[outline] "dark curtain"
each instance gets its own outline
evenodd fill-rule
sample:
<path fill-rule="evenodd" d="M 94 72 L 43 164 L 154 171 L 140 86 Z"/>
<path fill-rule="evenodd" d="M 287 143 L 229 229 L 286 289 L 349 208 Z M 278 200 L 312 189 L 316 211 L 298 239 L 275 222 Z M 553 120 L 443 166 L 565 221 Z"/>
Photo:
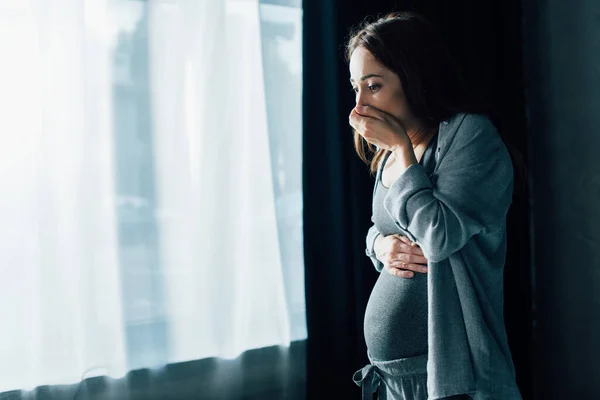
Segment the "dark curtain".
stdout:
<path fill-rule="evenodd" d="M 365 237 L 370 224 L 373 179 L 354 151 L 348 115 L 354 104 L 354 97 L 349 84 L 349 72 L 343 58 L 344 45 L 351 27 L 363 20 L 365 16 L 405 10 L 418 11 L 433 22 L 443 34 L 451 51 L 460 65 L 469 88 L 485 102 L 493 107 L 500 119 L 500 127 L 511 144 L 527 159 L 527 137 L 522 69 L 521 10 L 519 1 L 494 2 L 489 0 L 444 2 L 440 1 L 377 1 L 303 0 L 303 163 L 305 274 L 308 338 L 307 343 L 307 399 L 320 399 L 335 391 L 335 399 L 359 398 L 360 390 L 352 381 L 352 373 L 368 363 L 363 335 L 363 316 L 370 292 L 377 278 L 377 273 L 365 253 Z M 532 310 L 528 195 L 514 200 L 508 215 L 508 251 L 505 269 L 505 315 L 508 337 L 517 372 L 517 381 L 525 399 L 531 399 L 531 354 Z"/>

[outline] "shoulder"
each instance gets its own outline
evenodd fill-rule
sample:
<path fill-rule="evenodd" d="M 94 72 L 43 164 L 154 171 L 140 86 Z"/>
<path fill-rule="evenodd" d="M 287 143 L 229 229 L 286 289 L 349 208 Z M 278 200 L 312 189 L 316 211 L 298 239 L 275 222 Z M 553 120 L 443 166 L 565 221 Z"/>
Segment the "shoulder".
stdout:
<path fill-rule="evenodd" d="M 494 138 L 501 139 L 496 128 L 487 116 L 480 114 L 459 114 L 452 117 L 458 121 L 456 128 L 457 128 L 455 140 L 469 140 L 469 137 L 473 138 L 482 136 L 492 140 Z"/>
<path fill-rule="evenodd" d="M 462 113 L 456 115 L 449 119 L 447 127 L 445 145 L 444 158 L 454 163 L 465 162 L 472 163 L 496 162 L 502 159 L 505 163 L 510 164 L 510 155 L 506 146 L 500 134 L 493 123 L 487 116 L 479 114 L 468 114 Z"/>
<path fill-rule="evenodd" d="M 505 148 L 503 140 L 495 126 L 487 116 L 480 114 L 468 114 L 463 113 L 454 115 L 449 121 L 448 128 L 453 132 L 448 136 L 452 139 L 446 144 L 456 150 L 464 150 L 467 145 L 472 150 L 496 149 Z"/>

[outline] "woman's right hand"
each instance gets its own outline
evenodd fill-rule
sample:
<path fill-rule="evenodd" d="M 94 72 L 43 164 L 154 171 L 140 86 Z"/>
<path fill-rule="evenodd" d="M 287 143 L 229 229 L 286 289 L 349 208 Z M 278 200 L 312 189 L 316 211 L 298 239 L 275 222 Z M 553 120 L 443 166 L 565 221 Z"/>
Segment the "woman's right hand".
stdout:
<path fill-rule="evenodd" d="M 391 235 L 387 236 L 379 235 L 376 240 L 374 251 L 378 260 L 382 262 L 386 271 L 392 275 L 406 278 L 410 278 L 414 275 L 412 271 L 422 273 L 427 273 L 427 265 L 428 261 L 424 256 L 422 251 L 416 243 L 412 243 L 407 237 L 400 235 Z"/>

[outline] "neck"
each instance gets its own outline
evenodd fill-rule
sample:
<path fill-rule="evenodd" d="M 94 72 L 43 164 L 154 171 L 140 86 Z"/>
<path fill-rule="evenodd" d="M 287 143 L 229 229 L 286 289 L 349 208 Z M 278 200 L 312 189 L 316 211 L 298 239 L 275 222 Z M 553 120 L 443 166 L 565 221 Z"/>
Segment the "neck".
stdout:
<path fill-rule="evenodd" d="M 428 143 L 431 138 L 435 135 L 436 129 L 424 127 L 425 126 L 418 126 L 414 128 L 407 130 L 407 134 L 412 142 L 413 148 L 417 148 L 419 145 Z"/>

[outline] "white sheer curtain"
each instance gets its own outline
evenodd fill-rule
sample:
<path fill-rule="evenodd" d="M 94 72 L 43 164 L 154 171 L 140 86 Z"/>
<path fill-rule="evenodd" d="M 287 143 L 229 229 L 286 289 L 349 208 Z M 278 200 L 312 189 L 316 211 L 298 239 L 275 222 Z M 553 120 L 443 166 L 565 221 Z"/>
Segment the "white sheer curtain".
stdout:
<path fill-rule="evenodd" d="M 246 349 L 290 342 L 290 325 L 286 305 L 278 239 L 266 113 L 257 0 L 247 0 L 234 2 L 189 0 L 174 4 L 170 2 L 151 2 L 150 19 L 150 60 L 153 92 L 153 108 L 158 204 L 162 214 L 159 219 L 159 242 L 165 273 L 167 298 L 171 316 L 168 335 L 172 338 L 172 356 L 176 361 L 218 355 L 232 359 Z"/>
<path fill-rule="evenodd" d="M 284 261 L 278 218 L 271 145 L 268 128 L 258 0 L 150 0 L 146 2 L 123 0 L 8 0 L 0 4 L 0 144 L 0 392 L 46 385 L 75 383 L 94 374 L 120 377 L 129 370 L 209 357 L 234 358 L 246 350 L 274 345 L 287 346 L 301 328 L 290 316 L 301 308 L 290 303 L 290 290 L 303 294 L 303 282 L 290 277 L 301 275 L 301 260 L 289 268 Z M 137 50 L 136 40 L 147 45 Z M 135 50 L 136 57 L 121 56 Z"/>

